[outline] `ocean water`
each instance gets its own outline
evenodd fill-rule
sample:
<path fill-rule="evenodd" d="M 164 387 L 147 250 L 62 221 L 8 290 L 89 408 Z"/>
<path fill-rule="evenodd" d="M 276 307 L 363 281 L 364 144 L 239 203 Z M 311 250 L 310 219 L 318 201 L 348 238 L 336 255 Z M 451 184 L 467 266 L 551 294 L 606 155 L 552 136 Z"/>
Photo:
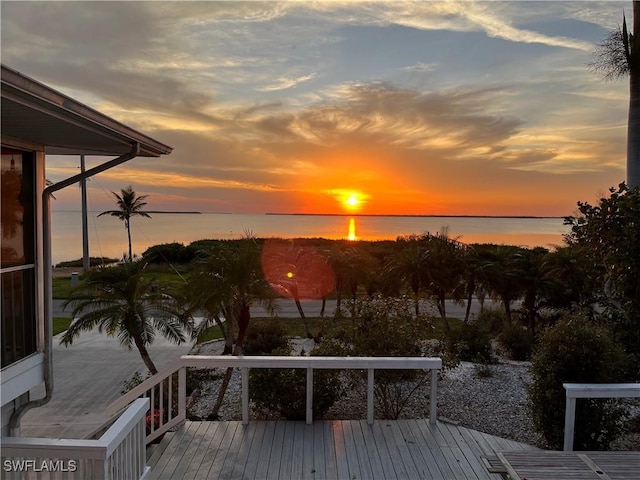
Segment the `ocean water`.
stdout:
<path fill-rule="evenodd" d="M 140 254 L 153 245 L 175 242 L 186 244 L 203 239 L 237 239 L 250 233 L 257 237 L 272 238 L 321 237 L 331 239 L 373 240 L 394 239 L 400 235 L 434 233 L 446 230 L 450 236 L 466 243 L 490 243 L 519 245 L 528 247 L 539 246 L 550 248 L 563 243 L 562 235 L 568 231 L 561 218 L 497 218 L 473 217 L 353 216 L 230 214 L 189 214 L 155 213 L 150 219 L 135 216 L 131 222 L 132 241 L 134 254 Z M 88 216 L 89 246 L 90 256 L 121 258 L 128 248 L 126 231 L 123 223 L 116 218 L 107 216 L 97 217 L 98 212 L 90 212 Z M 53 211 L 52 239 L 53 263 L 82 258 L 82 220 L 80 211 Z"/>

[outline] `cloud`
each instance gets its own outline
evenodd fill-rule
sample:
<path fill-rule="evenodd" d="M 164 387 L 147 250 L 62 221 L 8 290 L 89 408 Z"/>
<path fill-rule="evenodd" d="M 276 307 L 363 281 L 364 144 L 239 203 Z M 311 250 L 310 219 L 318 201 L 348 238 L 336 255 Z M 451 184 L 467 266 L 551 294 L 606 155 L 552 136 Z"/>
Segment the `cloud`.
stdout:
<path fill-rule="evenodd" d="M 623 4 L 583 2 L 470 2 L 5 2 L 2 6 L 2 55 L 4 63 L 174 147 L 172 156 L 143 162 L 137 160 L 103 181 L 112 189 L 119 189 L 122 178 L 143 182 L 157 199 L 191 199 L 218 211 L 282 210 L 277 203 L 302 209 L 330 208 L 325 190 L 357 191 L 371 195 L 366 206 L 374 211 L 424 211 L 434 205 L 466 214 L 481 203 L 486 210 L 515 202 L 509 195 L 528 197 L 518 201 L 522 208 L 537 195 L 534 206 L 552 203 L 538 192 L 566 188 L 552 194 L 555 199 L 623 176 L 627 84 L 602 84 L 583 69 L 587 52 L 606 29 L 619 23 Z M 65 177 L 66 162 L 52 163 L 47 175 Z"/>
<path fill-rule="evenodd" d="M 407 66 L 403 68 L 404 71 L 413 72 L 424 72 L 431 71 L 435 70 L 438 66 L 438 64 L 436 63 L 427 63 L 419 62 L 415 64 Z"/>
<path fill-rule="evenodd" d="M 257 90 L 265 92 L 285 90 L 296 86 L 301 83 L 308 81 L 314 78 L 316 76 L 315 72 L 307 75 L 296 77 L 280 77 L 276 83 L 271 85 L 266 86 L 257 88 Z"/>

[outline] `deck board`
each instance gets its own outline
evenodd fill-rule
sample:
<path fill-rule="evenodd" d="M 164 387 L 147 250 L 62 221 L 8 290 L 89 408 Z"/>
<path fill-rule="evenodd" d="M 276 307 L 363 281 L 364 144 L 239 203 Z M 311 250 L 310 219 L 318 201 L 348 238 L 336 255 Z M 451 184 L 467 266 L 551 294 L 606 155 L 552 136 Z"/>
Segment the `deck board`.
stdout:
<path fill-rule="evenodd" d="M 481 460 L 481 456 L 494 455 L 509 445 L 515 452 L 535 448 L 507 440 L 499 441 L 489 435 L 442 422 L 433 427 L 426 419 L 393 421 L 379 420 L 370 426 L 363 420 L 319 421 L 307 426 L 304 422 L 274 421 L 252 421 L 246 426 L 238 422 L 187 422 L 164 440 L 150 456 L 148 463 L 151 468 L 149 479 L 186 480 L 213 479 L 310 479 L 319 480 L 350 479 L 424 479 L 483 480 L 500 479 L 498 475 L 488 473 Z"/>

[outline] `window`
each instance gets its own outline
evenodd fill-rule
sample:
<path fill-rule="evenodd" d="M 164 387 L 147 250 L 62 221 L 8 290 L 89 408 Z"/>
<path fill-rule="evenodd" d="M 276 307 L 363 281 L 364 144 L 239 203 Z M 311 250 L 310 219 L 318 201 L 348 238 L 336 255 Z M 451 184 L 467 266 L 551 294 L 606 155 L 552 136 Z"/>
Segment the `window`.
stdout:
<path fill-rule="evenodd" d="M 35 155 L 31 152 L 26 152 L 2 147 L 1 158 L 1 278 L 0 286 L 1 294 L 1 368 L 5 367 L 35 352 L 37 329 L 35 284 Z"/>

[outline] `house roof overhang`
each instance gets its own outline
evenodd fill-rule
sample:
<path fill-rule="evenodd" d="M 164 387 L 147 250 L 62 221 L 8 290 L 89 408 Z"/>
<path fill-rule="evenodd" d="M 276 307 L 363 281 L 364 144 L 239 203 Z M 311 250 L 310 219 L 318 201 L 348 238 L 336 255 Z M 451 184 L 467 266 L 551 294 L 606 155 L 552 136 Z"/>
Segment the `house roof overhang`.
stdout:
<path fill-rule="evenodd" d="M 172 152 L 172 148 L 129 127 L 75 100 L 2 64 L 1 69 L 1 129 L 3 138 L 11 139 L 43 145 L 47 154 L 68 155 L 96 155 L 105 156 L 122 155 L 131 151 L 133 145 L 140 144 L 140 150 L 138 156 L 155 157 Z"/>

